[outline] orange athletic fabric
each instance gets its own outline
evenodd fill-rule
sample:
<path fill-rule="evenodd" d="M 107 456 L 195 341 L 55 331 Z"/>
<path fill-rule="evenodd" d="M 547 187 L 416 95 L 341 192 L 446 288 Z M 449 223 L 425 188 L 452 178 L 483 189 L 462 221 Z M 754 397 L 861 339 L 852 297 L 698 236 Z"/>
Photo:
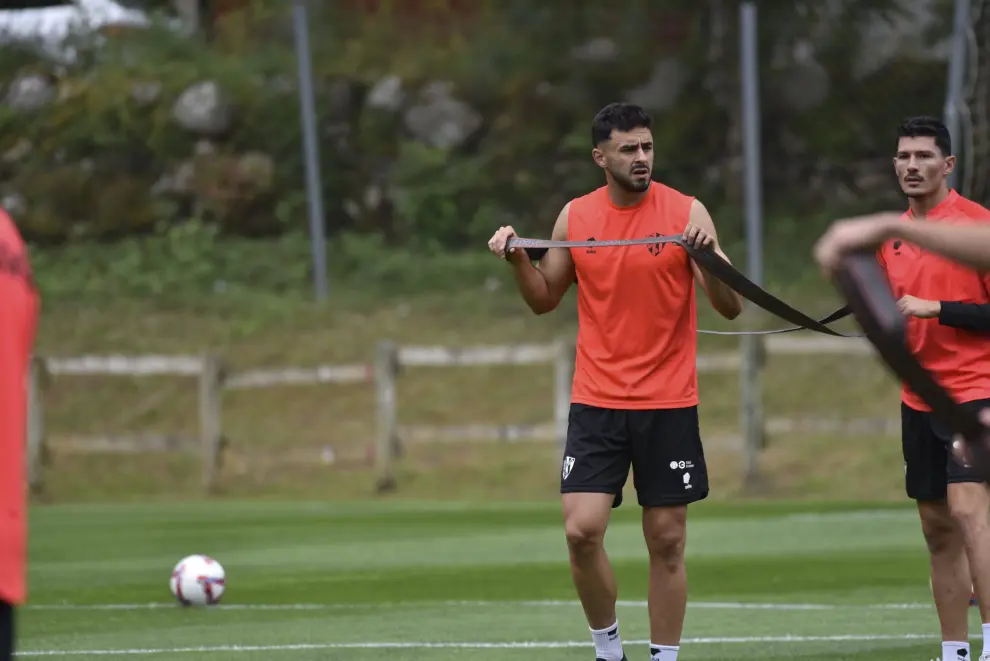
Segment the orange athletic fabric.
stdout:
<path fill-rule="evenodd" d="M 576 268 L 579 320 L 572 402 L 614 409 L 655 409 L 689 407 L 698 404 L 696 360 L 697 328 L 694 280 L 687 251 L 673 243 L 599 248 L 571 248 L 571 254 Z M 605 186 L 571 201 L 568 218 L 568 240 L 612 240 L 681 234 L 688 222 L 693 198 L 654 181 L 643 199 L 635 206 L 625 208 L 612 205 Z"/>
<path fill-rule="evenodd" d="M 907 344 L 919 361 L 957 401 L 964 402 L 990 398 L 990 335 L 942 325 L 937 318 L 923 319 L 907 317 Z M 895 298 L 911 295 L 925 300 L 990 303 L 990 274 L 978 272 L 940 256 L 923 250 L 907 242 L 890 240 L 879 248 L 877 258 L 885 272 Z M 961 196 L 952 189 L 946 199 L 926 215 L 926 222 L 945 222 L 957 218 L 990 222 L 990 210 Z M 927 411 L 931 408 L 905 384 L 902 388 L 902 401 L 914 410 Z M 902 214 L 902 220 L 913 219 L 912 211 Z"/>
<path fill-rule="evenodd" d="M 18 231 L 8 216 L 0 210 L 0 600 L 13 605 L 22 604 L 26 597 L 26 544 L 27 532 L 25 451 L 27 408 L 26 379 L 29 360 L 34 340 L 39 303 L 34 287 L 25 246 Z"/>

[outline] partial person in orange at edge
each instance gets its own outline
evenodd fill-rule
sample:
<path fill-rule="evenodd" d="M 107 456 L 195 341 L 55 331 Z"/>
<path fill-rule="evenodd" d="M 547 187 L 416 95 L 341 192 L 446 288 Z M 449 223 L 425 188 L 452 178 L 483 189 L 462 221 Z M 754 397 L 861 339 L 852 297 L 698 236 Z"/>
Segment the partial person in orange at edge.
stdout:
<path fill-rule="evenodd" d="M 574 381 L 561 476 L 562 510 L 573 581 L 583 607 L 599 661 L 625 660 L 616 614 L 616 581 L 602 542 L 612 509 L 621 505 L 623 488 L 632 467 L 649 559 L 648 593 L 651 661 L 677 661 L 687 601 L 687 581 L 684 563 L 687 506 L 708 496 L 709 486 L 698 418 L 697 356 L 696 281 L 718 313 L 731 320 L 740 314 L 743 301 L 734 291 L 693 262 L 683 248 L 673 243 L 601 248 L 550 248 L 535 266 L 522 249 L 505 250 L 507 239 L 517 235 L 512 227 L 501 227 L 489 241 L 489 251 L 511 263 L 522 298 L 537 315 L 554 310 L 572 283 L 577 283 L 579 324 Z M 700 201 L 652 180 L 654 153 L 650 117 L 637 105 L 616 103 L 604 107 L 593 120 L 591 133 L 593 161 L 604 171 L 605 185 L 564 205 L 551 232 L 554 240 L 609 240 L 679 235 L 696 248 L 711 249 L 724 258 L 712 219 Z"/>
<path fill-rule="evenodd" d="M 26 600 L 26 586 L 27 492 L 25 470 L 25 452 L 27 405 L 26 377 L 35 336 L 39 303 L 25 246 L 17 229 L 7 214 L 0 210 L 0 661 L 13 660 L 15 643 L 14 609 Z"/>
<path fill-rule="evenodd" d="M 932 590 L 942 632 L 942 661 L 966 661 L 970 660 L 968 615 L 970 591 L 975 591 L 983 624 L 983 648 L 980 661 L 990 660 L 990 486 L 951 451 L 952 432 L 936 421 L 924 400 L 903 384 L 901 396 L 902 442 L 907 496 L 917 501 L 922 531 L 929 550 Z M 990 407 L 990 273 L 978 271 L 901 239 L 887 239 L 876 252 L 901 312 L 907 317 L 907 345 L 916 358 L 959 403 L 972 408 Z M 959 221 L 990 226 L 990 211 L 948 187 L 947 180 L 955 165 L 949 132 L 940 120 L 928 117 L 910 118 L 899 127 L 894 166 L 902 190 L 910 205 L 899 221 L 906 229 L 916 225 L 947 226 Z"/>

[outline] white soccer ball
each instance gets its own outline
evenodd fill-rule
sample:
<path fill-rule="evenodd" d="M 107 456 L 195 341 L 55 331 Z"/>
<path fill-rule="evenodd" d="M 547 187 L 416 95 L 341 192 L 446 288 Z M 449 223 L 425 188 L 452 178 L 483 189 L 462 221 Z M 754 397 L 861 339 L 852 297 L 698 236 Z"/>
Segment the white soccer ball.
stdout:
<path fill-rule="evenodd" d="M 217 604 L 225 591 L 225 571 L 221 564 L 209 556 L 197 554 L 186 557 L 179 561 L 172 571 L 170 582 L 170 589 L 175 598 L 182 604 L 188 606 L 192 605 L 200 606 Z"/>

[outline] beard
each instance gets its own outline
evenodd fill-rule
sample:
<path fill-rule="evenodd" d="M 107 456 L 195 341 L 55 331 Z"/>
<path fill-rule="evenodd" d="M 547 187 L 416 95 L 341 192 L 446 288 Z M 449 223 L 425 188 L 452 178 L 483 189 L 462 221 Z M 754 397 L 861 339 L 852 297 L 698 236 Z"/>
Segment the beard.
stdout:
<path fill-rule="evenodd" d="M 644 192 L 649 188 L 651 181 L 651 176 L 647 176 L 645 179 L 639 180 L 634 179 L 629 175 L 622 174 L 610 169 L 609 171 L 614 181 L 624 190 L 628 192 L 635 193 Z"/>

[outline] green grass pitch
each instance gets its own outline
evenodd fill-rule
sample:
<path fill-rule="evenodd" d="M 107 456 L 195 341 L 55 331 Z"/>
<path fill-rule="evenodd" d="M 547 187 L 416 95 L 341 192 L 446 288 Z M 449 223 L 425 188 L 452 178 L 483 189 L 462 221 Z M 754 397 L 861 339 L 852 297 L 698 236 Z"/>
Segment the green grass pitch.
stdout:
<path fill-rule="evenodd" d="M 30 604 L 17 614 L 20 655 L 58 659 L 148 658 L 158 660 L 311 661 L 328 659 L 410 661 L 471 658 L 475 661 L 594 661 L 590 637 L 571 585 L 557 503 L 511 504 L 390 502 L 366 503 L 228 501 L 176 504 L 39 506 L 31 509 Z M 736 661 L 776 659 L 894 661 L 934 659 L 940 652 L 937 623 L 929 592 L 926 554 L 914 510 L 907 506 L 701 503 L 690 509 L 688 551 L 690 602 L 679 660 Z M 629 504 L 616 511 L 606 541 L 620 583 L 619 623 L 630 661 L 647 660 L 646 565 L 638 509 Z M 178 607 L 172 599 L 167 584 L 174 562 L 190 553 L 209 553 L 225 566 L 228 583 L 222 606 L 206 609 Z M 971 608 L 974 653 L 978 656 L 981 644 L 978 614 Z"/>

